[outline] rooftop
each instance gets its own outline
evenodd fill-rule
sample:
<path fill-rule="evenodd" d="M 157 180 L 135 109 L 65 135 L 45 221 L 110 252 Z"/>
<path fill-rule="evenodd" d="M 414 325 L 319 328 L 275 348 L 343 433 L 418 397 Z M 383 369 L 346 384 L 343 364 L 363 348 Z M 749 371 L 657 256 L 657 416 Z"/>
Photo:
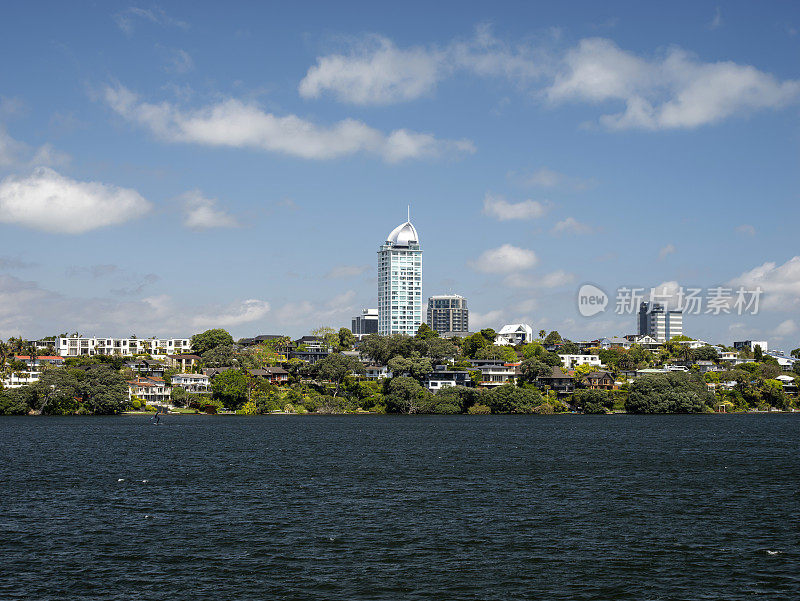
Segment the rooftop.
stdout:
<path fill-rule="evenodd" d="M 388 236 L 386 242 L 398 246 L 407 247 L 412 243 L 419 244 L 419 238 L 416 229 L 410 221 L 408 221 L 396 227 Z"/>

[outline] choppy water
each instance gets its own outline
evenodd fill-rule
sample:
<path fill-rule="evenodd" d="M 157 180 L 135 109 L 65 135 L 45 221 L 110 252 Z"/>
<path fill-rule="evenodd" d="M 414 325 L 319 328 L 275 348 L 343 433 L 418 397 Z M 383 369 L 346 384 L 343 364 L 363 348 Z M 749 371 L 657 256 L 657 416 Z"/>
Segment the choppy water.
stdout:
<path fill-rule="evenodd" d="M 144 418 L 0 418 L 0 599 L 571 599 L 800 599 L 800 415 L 716 416 L 455 416 L 451 417 L 167 416 L 159 427 Z"/>

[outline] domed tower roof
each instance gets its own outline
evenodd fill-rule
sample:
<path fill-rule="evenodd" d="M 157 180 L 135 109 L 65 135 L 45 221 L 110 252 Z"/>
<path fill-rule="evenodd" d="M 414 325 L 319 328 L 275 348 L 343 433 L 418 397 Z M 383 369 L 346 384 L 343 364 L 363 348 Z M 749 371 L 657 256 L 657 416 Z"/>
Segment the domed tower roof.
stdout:
<path fill-rule="evenodd" d="M 398 246 L 408 247 L 411 243 L 418 244 L 419 242 L 419 238 L 416 229 L 410 221 L 408 221 L 396 227 L 388 236 L 386 242 Z"/>

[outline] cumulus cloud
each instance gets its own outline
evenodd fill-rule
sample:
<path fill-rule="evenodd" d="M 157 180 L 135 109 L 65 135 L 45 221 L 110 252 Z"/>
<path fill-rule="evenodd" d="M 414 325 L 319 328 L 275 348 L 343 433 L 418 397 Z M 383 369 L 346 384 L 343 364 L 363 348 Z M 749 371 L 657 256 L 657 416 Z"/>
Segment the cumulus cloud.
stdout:
<path fill-rule="evenodd" d="M 553 233 L 558 234 L 586 234 L 591 232 L 592 228 L 588 225 L 580 222 L 570 216 L 561 221 L 557 222 L 553 228 Z"/>
<path fill-rule="evenodd" d="M 505 244 L 497 248 L 487 250 L 480 255 L 477 260 L 470 262 L 470 266 L 479 271 L 489 273 L 509 273 L 524 270 L 533 267 L 537 262 L 537 257 L 534 251 L 517 247 L 509 244 Z"/>
<path fill-rule="evenodd" d="M 404 160 L 474 152 L 475 146 L 469 140 L 439 140 L 430 134 L 398 129 L 386 134 L 354 119 L 346 119 L 331 126 L 321 126 L 294 115 L 280 116 L 265 112 L 255 104 L 229 99 L 196 110 L 183 110 L 167 102 L 156 104 L 141 102 L 137 96 L 122 86 L 105 88 L 105 100 L 114 111 L 128 121 L 143 127 L 165 141 L 261 150 L 280 153 L 307 159 L 331 159 L 361 153 L 377 155 L 392 164 Z"/>
<path fill-rule="evenodd" d="M 471 330 L 476 331 L 485 328 L 490 328 L 499 329 L 499 328 L 503 321 L 504 312 L 501 310 L 492 310 L 485 313 L 470 311 L 469 319 Z"/>
<path fill-rule="evenodd" d="M 353 277 L 361 275 L 369 269 L 369 265 L 339 265 L 332 268 L 325 276 L 327 279 L 339 279 Z"/>
<path fill-rule="evenodd" d="M 26 145 L 18 141 L 9 135 L 5 128 L 0 125 L 0 167 L 10 166 L 17 163 L 21 155 L 26 149 Z"/>
<path fill-rule="evenodd" d="M 214 228 L 236 227 L 240 225 L 237 220 L 223 210 L 217 207 L 217 199 L 205 198 L 199 190 L 193 190 L 182 194 L 184 214 L 184 226 L 190 229 L 199 230 Z"/>
<path fill-rule="evenodd" d="M 761 307 L 768 309 L 794 311 L 800 310 L 800 256 L 795 256 L 781 265 L 774 262 L 767 262 L 743 273 L 729 282 L 731 286 L 737 288 L 741 286 L 748 290 L 755 290 L 759 287 L 763 292 L 761 299 Z"/>
<path fill-rule="evenodd" d="M 361 105 L 382 105 L 412 100 L 431 94 L 438 82 L 458 71 L 465 71 L 486 77 L 505 77 L 516 81 L 528 79 L 539 75 L 541 68 L 531 49 L 523 45 L 514 47 L 494 37 L 488 27 L 480 26 L 472 39 L 453 41 L 443 48 L 419 46 L 405 49 L 397 47 L 391 39 L 377 35 L 370 35 L 354 40 L 346 53 L 319 57 L 299 85 L 299 94 L 306 98 L 316 98 L 327 92 L 342 102 Z"/>
<path fill-rule="evenodd" d="M 28 167 L 65 165 L 70 159 L 69 155 L 55 149 L 52 144 L 47 143 L 35 149 L 26 144 L 11 137 L 2 125 L 0 125 L 0 167 Z"/>
<path fill-rule="evenodd" d="M 703 62 L 680 48 L 672 48 L 661 58 L 648 60 L 621 49 L 611 40 L 600 38 L 583 39 L 563 57 L 552 84 L 546 89 L 546 95 L 552 102 L 581 101 L 590 103 L 623 102 L 626 108 L 623 112 L 601 116 L 600 123 L 610 129 L 632 129 L 655 130 L 681 128 L 687 129 L 718 122 L 734 115 L 762 109 L 780 108 L 797 99 L 800 94 L 800 80 L 782 81 L 749 65 L 742 65 L 729 61 Z"/>
<path fill-rule="evenodd" d="M 18 225 L 55 233 L 80 234 L 94 229 L 123 223 L 142 216 L 150 210 L 151 204 L 134 190 L 95 182 L 81 182 L 67 178 L 48 168 L 36 168 L 30 177 L 7 177 L 0 184 L 0 222 Z"/>
<path fill-rule="evenodd" d="M 556 288 L 570 283 L 575 280 L 575 275 L 562 270 L 558 270 L 541 276 L 513 273 L 505 277 L 503 282 L 505 286 L 513 288 Z"/>
<path fill-rule="evenodd" d="M 795 321 L 791 319 L 787 319 L 779 324 L 773 331 L 772 334 L 777 337 L 783 337 L 795 334 L 798 329 L 798 327 Z"/>
<path fill-rule="evenodd" d="M 304 324 L 308 327 L 315 327 L 332 323 L 338 323 L 343 319 L 351 315 L 354 307 L 353 302 L 356 297 L 355 291 L 349 290 L 320 303 L 314 303 L 308 300 L 285 303 L 276 312 L 276 316 L 279 323 L 285 325 Z"/>
<path fill-rule="evenodd" d="M 549 207 L 549 203 L 531 200 L 522 201 L 515 203 L 507 201 L 504 197 L 487 193 L 484 200 L 483 213 L 501 221 L 512 220 L 525 220 L 538 218 L 543 216 L 547 211 Z"/>
<path fill-rule="evenodd" d="M 754 225 L 744 224 L 735 228 L 736 232 L 744 235 L 751 236 L 755 236 L 756 232 Z"/>
<path fill-rule="evenodd" d="M 429 51 L 423 48 L 398 49 L 391 40 L 381 36 L 372 35 L 357 42 L 347 55 L 337 54 L 319 57 L 316 65 L 310 68 L 299 86 L 299 94 L 305 98 L 318 98 L 323 92 L 330 91 L 341 101 L 357 104 L 385 104 L 414 99 L 429 93 L 435 87 L 443 66 L 441 53 Z"/>
<path fill-rule="evenodd" d="M 117 295 L 106 298 L 71 297 L 42 287 L 35 282 L 0 274 L 0 338 L 21 334 L 28 338 L 34 338 L 58 331 L 80 331 L 90 335 L 96 334 L 113 336 L 128 335 L 132 332 L 161 336 L 188 336 L 197 331 L 213 327 L 236 327 L 257 321 L 269 315 L 269 304 L 262 300 L 249 299 L 221 307 L 197 306 L 177 301 L 169 295 L 159 295 L 138 299 Z"/>
<path fill-rule="evenodd" d="M 673 244 L 669 243 L 660 249 L 658 255 L 659 260 L 664 260 L 667 256 L 676 252 L 676 248 Z"/>
<path fill-rule="evenodd" d="M 234 303 L 218 311 L 198 315 L 192 318 L 191 323 L 194 328 L 199 329 L 204 329 L 217 327 L 228 328 L 259 320 L 266 316 L 270 310 L 270 306 L 268 302 L 257 299 L 248 299 L 237 303 Z"/>

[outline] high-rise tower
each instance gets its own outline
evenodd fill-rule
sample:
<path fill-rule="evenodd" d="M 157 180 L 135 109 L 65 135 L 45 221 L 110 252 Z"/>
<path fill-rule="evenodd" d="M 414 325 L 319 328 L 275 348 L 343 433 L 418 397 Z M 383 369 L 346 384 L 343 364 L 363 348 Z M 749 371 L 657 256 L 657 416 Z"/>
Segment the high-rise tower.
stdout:
<path fill-rule="evenodd" d="M 378 311 L 379 319 L 378 328 L 379 334 L 386 335 L 399 333 L 413 336 L 422 322 L 422 250 L 416 229 L 409 220 L 393 229 L 378 252 Z"/>

